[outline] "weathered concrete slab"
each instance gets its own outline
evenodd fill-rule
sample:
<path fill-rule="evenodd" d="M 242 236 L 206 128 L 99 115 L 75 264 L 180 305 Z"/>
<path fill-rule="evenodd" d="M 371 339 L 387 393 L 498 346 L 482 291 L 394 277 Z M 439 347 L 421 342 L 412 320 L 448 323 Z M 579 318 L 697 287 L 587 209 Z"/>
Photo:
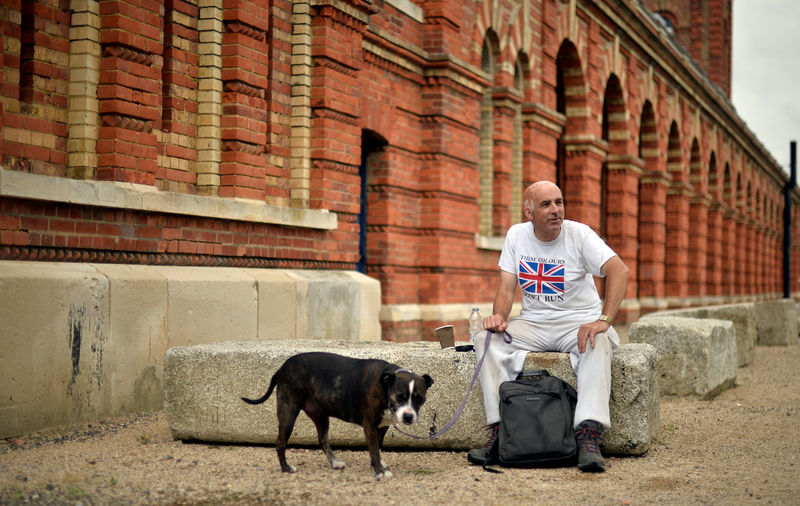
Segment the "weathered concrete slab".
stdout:
<path fill-rule="evenodd" d="M 277 432 L 274 396 L 262 405 L 252 406 L 240 401 L 241 396 L 253 397 L 265 393 L 272 375 L 288 357 L 303 351 L 329 351 L 357 358 L 380 358 L 423 374 L 430 374 L 435 382 L 429 391 L 419 422 L 403 431 L 421 438 L 440 430 L 458 410 L 473 376 L 477 360 L 474 353 L 441 350 L 435 343 L 352 343 L 337 341 L 240 341 L 169 349 L 165 359 L 164 411 L 175 439 L 227 442 L 274 443 Z M 641 454 L 648 450 L 659 423 L 658 394 L 656 380 L 656 353 L 654 347 L 644 344 L 630 344 L 616 349 L 612 364 L 612 388 L 611 411 L 613 428 L 606 433 L 603 444 L 605 452 L 620 454 Z M 485 444 L 483 399 L 477 381 L 462 414 L 450 430 L 435 440 L 412 438 L 391 428 L 385 439 L 386 447 L 409 447 L 467 449 Z M 526 369 L 545 368 L 575 385 L 575 379 L 566 353 L 529 354 Z M 332 419 L 330 434 L 333 445 L 364 446 L 363 430 L 353 425 Z M 308 418 L 301 413 L 289 443 L 317 445 L 316 431 Z"/>
<path fill-rule="evenodd" d="M 751 364 L 754 359 L 756 343 L 758 339 L 756 309 L 756 303 L 739 303 L 733 304 L 662 311 L 645 315 L 641 318 L 673 316 L 692 318 L 727 320 L 733 323 L 736 338 L 738 361 L 738 365 L 742 367 Z"/>
<path fill-rule="evenodd" d="M 781 300 L 763 301 L 755 303 L 756 313 L 756 322 L 759 345 L 768 346 L 784 346 L 798 343 L 798 319 L 794 299 L 779 299 Z"/>
<path fill-rule="evenodd" d="M 629 341 L 652 344 L 656 349 L 658 354 L 659 387 L 661 395 L 672 396 L 691 396 L 705 399 L 712 398 L 735 382 L 738 366 L 738 357 L 733 322 L 725 320 L 701 319 L 673 316 L 653 316 L 639 320 L 630 326 Z"/>

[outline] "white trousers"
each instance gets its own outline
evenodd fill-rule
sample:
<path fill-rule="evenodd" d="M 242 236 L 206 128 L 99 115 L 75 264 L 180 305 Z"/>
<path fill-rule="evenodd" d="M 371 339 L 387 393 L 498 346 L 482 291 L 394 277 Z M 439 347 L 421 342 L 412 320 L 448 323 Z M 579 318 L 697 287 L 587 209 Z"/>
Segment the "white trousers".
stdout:
<path fill-rule="evenodd" d="M 584 420 L 593 420 L 603 425 L 606 429 L 610 427 L 609 403 L 611 386 L 611 364 L 612 350 L 619 345 L 619 336 L 612 326 L 606 333 L 596 334 L 594 349 L 587 341 L 587 349 L 582 354 L 578 351 L 577 338 L 578 329 L 585 321 L 530 322 L 519 318 L 511 318 L 506 332 L 512 336 L 512 343 L 505 343 L 503 334 L 493 333 L 479 376 L 483 394 L 487 424 L 499 422 L 499 387 L 502 382 L 515 379 L 522 370 L 527 352 L 570 352 L 570 360 L 577 377 L 577 387 L 578 397 L 574 421 L 575 428 Z M 485 333 L 475 339 L 475 351 L 478 361 L 483 356 L 485 345 Z"/>

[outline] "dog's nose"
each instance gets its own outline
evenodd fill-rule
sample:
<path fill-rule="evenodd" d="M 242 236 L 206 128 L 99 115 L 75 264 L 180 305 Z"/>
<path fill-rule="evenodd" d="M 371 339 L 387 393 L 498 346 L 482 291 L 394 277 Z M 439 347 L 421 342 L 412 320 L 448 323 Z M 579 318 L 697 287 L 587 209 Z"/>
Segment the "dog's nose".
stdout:
<path fill-rule="evenodd" d="M 404 413 L 402 417 L 402 419 L 403 423 L 409 425 L 413 423 L 414 421 L 414 415 L 410 413 Z"/>

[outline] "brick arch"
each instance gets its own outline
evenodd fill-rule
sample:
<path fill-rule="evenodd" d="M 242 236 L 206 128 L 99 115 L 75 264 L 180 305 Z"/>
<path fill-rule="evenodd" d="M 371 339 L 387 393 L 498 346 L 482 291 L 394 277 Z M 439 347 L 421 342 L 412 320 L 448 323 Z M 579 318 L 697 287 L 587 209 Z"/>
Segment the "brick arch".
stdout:
<path fill-rule="evenodd" d="M 724 205 L 731 209 L 735 209 L 735 196 L 736 188 L 731 171 L 730 163 L 726 163 L 723 174 L 722 195 L 722 200 Z"/>
<path fill-rule="evenodd" d="M 509 8 L 501 4 L 500 0 L 484 0 L 477 9 L 477 17 L 472 34 L 472 40 L 475 47 L 481 47 L 486 33 L 490 31 L 496 35 L 497 47 L 498 51 L 505 55 L 509 61 L 513 61 L 515 55 L 520 51 L 531 54 L 532 37 L 525 34 L 525 11 L 520 3 Z"/>
<path fill-rule="evenodd" d="M 702 162 L 700 145 L 696 137 L 692 142 L 690 153 L 689 172 L 689 182 L 695 194 L 698 195 L 705 193 L 707 189 L 707 185 L 706 170 Z"/>
<path fill-rule="evenodd" d="M 733 205 L 736 210 L 741 213 L 744 213 L 746 206 L 744 185 L 742 172 L 737 173 L 735 191 Z"/>
<path fill-rule="evenodd" d="M 608 240 L 609 234 L 609 213 L 620 214 L 619 210 L 609 211 L 609 203 L 614 199 L 624 200 L 624 190 L 610 184 L 610 173 L 611 167 L 619 168 L 617 162 L 622 155 L 626 155 L 628 138 L 626 105 L 622 88 L 619 79 L 615 74 L 611 74 L 607 82 L 603 101 L 602 120 L 602 138 L 608 145 L 608 153 L 602 169 L 601 178 L 600 229 L 601 235 Z"/>
<path fill-rule="evenodd" d="M 627 114 L 627 110 L 624 92 L 619 79 L 617 75 L 612 73 L 607 81 L 603 103 L 602 130 L 602 138 L 608 142 L 609 148 L 608 147 L 609 154 L 620 155 L 628 154 L 628 141 L 630 137 L 628 129 Z"/>
<path fill-rule="evenodd" d="M 720 202 L 721 186 L 721 177 L 716 158 L 716 154 L 713 150 L 709 156 L 708 169 L 708 185 L 709 205 L 707 223 L 707 230 L 706 281 L 706 295 L 720 295 L 722 286 L 723 266 L 722 254 L 723 246 L 723 210 Z"/>
<path fill-rule="evenodd" d="M 680 130 L 676 121 L 673 121 L 670 126 L 667 147 L 667 170 L 671 176 L 672 184 L 687 182 L 688 176 L 687 172 L 683 169 L 683 150 L 682 141 L 680 135 Z"/>
<path fill-rule="evenodd" d="M 720 201 L 722 194 L 721 180 L 717 161 L 716 152 L 712 151 L 709 157 L 708 170 L 708 191 L 713 201 Z"/>
<path fill-rule="evenodd" d="M 661 165 L 662 156 L 659 150 L 659 135 L 658 126 L 653 106 L 650 100 L 645 100 L 641 111 L 639 133 L 638 156 L 645 162 L 645 170 L 649 172 L 663 171 L 665 169 Z"/>
<path fill-rule="evenodd" d="M 389 167 L 393 164 L 389 161 L 390 156 L 386 149 L 389 144 L 385 137 L 372 130 L 362 128 L 361 143 L 361 159 L 359 167 L 360 191 L 360 211 L 357 218 L 359 229 L 359 259 L 356 265 L 356 270 L 379 278 L 382 265 L 384 261 L 381 245 L 388 242 L 385 233 L 387 226 L 393 225 L 386 220 L 390 213 L 389 208 L 397 204 L 397 195 L 391 195 L 396 191 L 384 183 L 388 178 Z"/>
<path fill-rule="evenodd" d="M 556 89 L 556 110 L 567 116 L 566 135 L 583 135 L 591 133 L 587 121 L 591 116 L 588 105 L 586 77 L 584 73 L 577 48 L 569 39 L 565 39 L 562 43 L 557 54 L 556 61 L 557 84 Z"/>
<path fill-rule="evenodd" d="M 585 143 L 592 133 L 587 124 L 591 116 L 588 105 L 586 80 L 576 46 L 566 38 L 562 43 L 556 57 L 556 110 L 566 117 L 565 127 L 557 141 L 556 181 L 562 190 L 564 201 L 572 218 L 586 223 L 596 229 L 599 228 L 600 195 L 598 190 L 602 171 L 602 160 L 591 159 Z M 594 185 L 594 191 L 586 191 L 586 187 Z"/>

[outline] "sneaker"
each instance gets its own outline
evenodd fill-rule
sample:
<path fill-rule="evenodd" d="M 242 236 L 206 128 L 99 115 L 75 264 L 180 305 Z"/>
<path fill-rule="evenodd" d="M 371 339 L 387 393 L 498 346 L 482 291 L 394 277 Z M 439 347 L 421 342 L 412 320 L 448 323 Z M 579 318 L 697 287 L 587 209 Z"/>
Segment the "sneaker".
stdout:
<path fill-rule="evenodd" d="M 493 446 L 494 446 L 498 436 L 499 426 L 499 422 L 485 426 L 488 437 L 488 442 L 481 448 L 473 449 L 469 450 L 467 457 L 470 463 L 480 465 L 486 465 L 491 464 L 492 452 Z"/>
<path fill-rule="evenodd" d="M 600 439 L 604 429 L 601 424 L 592 420 L 581 422 L 576 430 L 576 439 L 578 446 L 578 468 L 584 472 L 605 472 L 605 463 L 600 451 Z"/>

